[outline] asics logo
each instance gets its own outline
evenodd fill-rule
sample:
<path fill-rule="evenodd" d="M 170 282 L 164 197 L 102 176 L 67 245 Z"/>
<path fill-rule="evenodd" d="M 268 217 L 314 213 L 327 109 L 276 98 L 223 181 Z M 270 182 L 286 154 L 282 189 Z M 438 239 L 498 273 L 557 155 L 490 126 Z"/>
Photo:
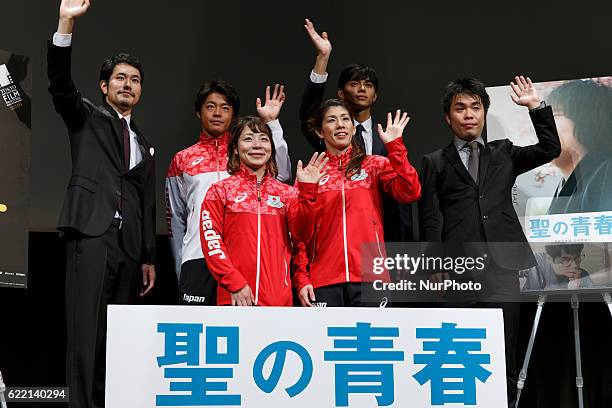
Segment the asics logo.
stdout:
<path fill-rule="evenodd" d="M 234 200 L 235 203 L 239 203 L 244 201 L 247 197 L 247 193 L 245 192 L 236 196 Z"/>

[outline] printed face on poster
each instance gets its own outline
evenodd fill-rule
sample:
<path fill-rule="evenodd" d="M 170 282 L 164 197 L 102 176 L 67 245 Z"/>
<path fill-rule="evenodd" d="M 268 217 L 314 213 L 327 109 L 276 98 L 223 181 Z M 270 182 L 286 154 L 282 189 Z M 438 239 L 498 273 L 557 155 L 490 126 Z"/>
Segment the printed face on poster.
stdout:
<path fill-rule="evenodd" d="M 549 163 L 518 176 L 512 194 L 513 204 L 539 264 L 530 271 L 523 271 L 523 290 L 593 289 L 607 291 L 612 285 L 612 271 L 610 263 L 610 244 L 612 237 L 612 137 L 612 76 L 534 83 L 539 95 L 552 109 L 561 145 L 561 154 Z M 506 138 L 519 147 L 537 143 L 537 138 L 526 109 L 515 105 L 510 98 L 510 85 L 486 88 L 492 100 L 487 119 L 487 131 L 489 141 Z"/>

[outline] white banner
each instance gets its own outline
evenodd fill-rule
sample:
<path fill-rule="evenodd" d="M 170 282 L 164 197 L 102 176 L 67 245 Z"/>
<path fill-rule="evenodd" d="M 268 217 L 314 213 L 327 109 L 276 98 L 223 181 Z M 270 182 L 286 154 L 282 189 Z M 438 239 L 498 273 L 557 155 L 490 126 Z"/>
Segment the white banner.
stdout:
<path fill-rule="evenodd" d="M 309 408 L 346 407 L 471 407 L 494 408 L 507 406 L 502 313 L 500 309 L 429 309 L 221 307 L 161 306 L 133 306 L 111 305 L 108 314 L 106 406 L 116 408 L 187 407 L 305 407 Z"/>

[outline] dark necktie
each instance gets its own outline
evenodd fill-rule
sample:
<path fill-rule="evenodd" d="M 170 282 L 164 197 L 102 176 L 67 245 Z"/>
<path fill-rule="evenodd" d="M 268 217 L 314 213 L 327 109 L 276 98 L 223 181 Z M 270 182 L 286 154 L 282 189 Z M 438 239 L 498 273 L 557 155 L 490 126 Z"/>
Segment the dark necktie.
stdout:
<path fill-rule="evenodd" d="M 123 118 L 121 119 L 122 123 L 123 138 L 124 156 L 124 162 L 126 170 L 130 170 L 130 153 L 131 149 L 130 142 L 130 137 L 129 128 L 126 120 L 127 119 Z"/>
<path fill-rule="evenodd" d="M 468 171 L 471 176 L 476 183 L 478 180 L 479 156 L 478 153 L 478 144 L 475 140 L 467 144 L 470 150 L 470 154 L 468 160 Z"/>
<path fill-rule="evenodd" d="M 368 153 L 366 151 L 364 138 L 363 135 L 364 130 L 365 132 L 365 128 L 362 124 L 358 124 L 356 127 L 355 139 L 357 143 L 361 148 L 364 153 Z"/>

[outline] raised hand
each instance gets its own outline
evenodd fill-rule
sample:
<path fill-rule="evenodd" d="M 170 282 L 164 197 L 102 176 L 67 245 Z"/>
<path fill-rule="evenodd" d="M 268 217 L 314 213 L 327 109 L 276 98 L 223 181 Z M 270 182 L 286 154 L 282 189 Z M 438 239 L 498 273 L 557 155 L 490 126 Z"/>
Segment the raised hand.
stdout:
<path fill-rule="evenodd" d="M 304 26 L 316 50 L 318 55 L 329 57 L 332 50 L 332 46 L 328 36 L 327 32 L 322 32 L 320 36 L 315 28 L 313 23 L 309 19 L 305 19 L 305 23 Z"/>
<path fill-rule="evenodd" d="M 524 76 L 515 76 L 515 82 L 510 83 L 513 93 L 510 95 L 514 103 L 521 106 L 525 106 L 531 109 L 537 108 L 540 105 L 541 101 L 536 89 L 529 77 L 525 78 Z"/>
<path fill-rule="evenodd" d="M 385 144 L 390 142 L 402 136 L 403 131 L 410 119 L 405 111 L 402 113 L 400 109 L 397 109 L 395 115 L 394 119 L 389 111 L 387 115 L 387 123 L 386 128 L 384 131 L 381 124 L 377 124 L 377 129 L 381 139 Z"/>
<path fill-rule="evenodd" d="M 326 168 L 328 160 L 325 156 L 325 152 L 318 154 L 319 153 L 314 153 L 307 166 L 303 167 L 301 159 L 298 162 L 296 172 L 296 177 L 298 182 L 307 183 L 318 183 L 321 178 L 326 174 L 327 170 Z"/>
<path fill-rule="evenodd" d="M 86 13 L 90 6 L 90 0 L 62 0 L 60 5 L 59 14 L 58 33 L 63 34 L 67 34 L 72 33 L 74 22 L 74 20 Z"/>
<path fill-rule="evenodd" d="M 263 105 L 259 96 L 256 100 L 256 106 L 257 112 L 261 119 L 267 123 L 277 119 L 280 113 L 283 104 L 285 100 L 284 85 L 276 84 L 271 98 L 270 95 L 270 86 L 267 86 L 265 92 L 265 104 Z"/>
<path fill-rule="evenodd" d="M 77 18 L 85 14 L 90 6 L 90 0 L 62 0 L 60 7 L 60 17 L 67 18 Z"/>

